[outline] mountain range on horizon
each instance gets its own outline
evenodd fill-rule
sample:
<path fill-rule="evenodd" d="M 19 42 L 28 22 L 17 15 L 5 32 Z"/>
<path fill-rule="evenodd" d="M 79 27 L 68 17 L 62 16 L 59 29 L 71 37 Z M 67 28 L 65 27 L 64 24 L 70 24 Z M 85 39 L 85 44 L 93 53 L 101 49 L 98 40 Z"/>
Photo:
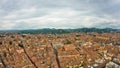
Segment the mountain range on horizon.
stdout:
<path fill-rule="evenodd" d="M 59 33 L 57 34 L 66 33 L 79 32 L 86 32 L 84 33 L 89 32 L 95 32 L 99 33 L 108 32 L 116 32 L 114 31 L 119 32 L 120 32 L 120 29 L 106 28 L 83 28 L 69 29 L 61 29 L 49 28 L 45 28 L 43 29 L 33 29 L 19 30 L 0 30 L 0 32 L 7 32 L 20 33 L 30 33 L 34 34 L 39 33 L 46 33 L 44 34 L 49 33 L 53 33 L 51 34 Z"/>

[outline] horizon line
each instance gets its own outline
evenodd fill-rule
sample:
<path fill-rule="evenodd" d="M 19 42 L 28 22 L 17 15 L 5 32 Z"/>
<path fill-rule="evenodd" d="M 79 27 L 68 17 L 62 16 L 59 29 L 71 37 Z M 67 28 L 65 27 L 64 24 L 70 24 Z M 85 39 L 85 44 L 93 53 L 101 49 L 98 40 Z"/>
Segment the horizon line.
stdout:
<path fill-rule="evenodd" d="M 102 28 L 90 27 L 92 28 L 86 27 L 82 27 L 84 28 L 36 28 L 28 29 L 3 29 L 1 30 L 0 28 L 0 31 L 10 31 L 14 30 L 12 31 L 17 30 L 15 31 L 19 30 L 17 31 L 22 30 L 36 30 L 49 29 L 57 29 L 57 30 L 61 29 L 65 30 L 63 29 L 74 29 L 72 30 L 77 29 L 81 29 L 85 28 L 88 29 L 113 29 L 120 30 L 120 28 Z"/>

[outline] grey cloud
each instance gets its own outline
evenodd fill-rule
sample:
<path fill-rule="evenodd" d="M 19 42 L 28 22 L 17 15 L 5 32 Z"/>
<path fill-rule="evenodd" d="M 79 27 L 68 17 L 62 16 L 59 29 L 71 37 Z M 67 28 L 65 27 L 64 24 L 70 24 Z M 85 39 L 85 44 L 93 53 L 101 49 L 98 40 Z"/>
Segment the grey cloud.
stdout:
<path fill-rule="evenodd" d="M 120 19 L 120 1 L 118 0 L 63 0 L 65 1 L 57 0 L 0 0 L 0 20 L 1 26 L 0 24 L 0 29 L 25 29 L 40 28 L 75 28 L 90 27 L 107 28 L 105 27 L 114 28 L 119 28 L 120 24 L 119 25 Z M 11 25 L 8 28 L 7 27 L 7 25 Z"/>

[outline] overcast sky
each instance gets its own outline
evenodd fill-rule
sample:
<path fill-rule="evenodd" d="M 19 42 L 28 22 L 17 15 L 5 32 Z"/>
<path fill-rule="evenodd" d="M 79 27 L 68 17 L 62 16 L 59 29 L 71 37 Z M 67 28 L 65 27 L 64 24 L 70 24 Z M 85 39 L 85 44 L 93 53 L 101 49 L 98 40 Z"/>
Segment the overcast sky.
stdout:
<path fill-rule="evenodd" d="M 81 28 L 85 27 L 89 28 L 93 27 L 102 28 L 120 28 L 120 0 L 0 0 L 0 30 L 15 29 L 33 29 L 50 28 Z"/>

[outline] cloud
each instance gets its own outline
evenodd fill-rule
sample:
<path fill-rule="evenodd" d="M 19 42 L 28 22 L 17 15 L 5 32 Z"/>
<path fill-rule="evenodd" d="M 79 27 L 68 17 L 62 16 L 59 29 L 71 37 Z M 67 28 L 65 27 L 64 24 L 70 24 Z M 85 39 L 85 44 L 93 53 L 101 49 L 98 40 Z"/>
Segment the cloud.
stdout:
<path fill-rule="evenodd" d="M 91 28 L 89 27 L 106 28 L 120 28 L 120 8 L 120 1 L 118 0 L 63 0 L 65 1 L 57 0 L 18 0 L 1 0 L 0 3 L 0 28 L 1 30 L 6 29 L 33 29 L 50 28 L 81 28 L 86 27 Z"/>

